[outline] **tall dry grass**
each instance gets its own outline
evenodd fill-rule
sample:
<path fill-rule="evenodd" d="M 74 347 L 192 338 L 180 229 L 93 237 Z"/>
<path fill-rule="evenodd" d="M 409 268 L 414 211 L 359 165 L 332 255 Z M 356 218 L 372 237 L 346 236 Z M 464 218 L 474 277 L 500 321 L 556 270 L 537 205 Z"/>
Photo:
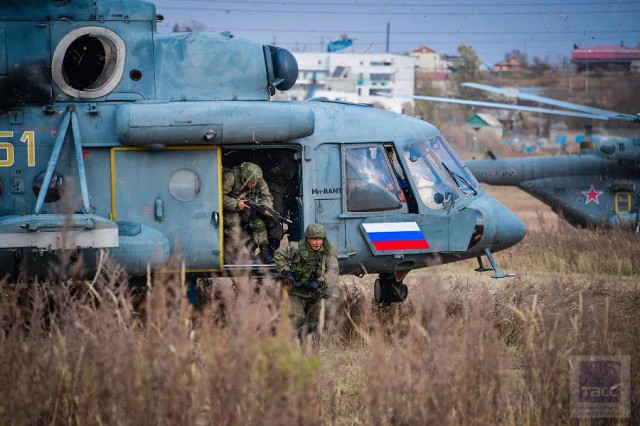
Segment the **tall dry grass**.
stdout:
<path fill-rule="evenodd" d="M 317 341 L 298 341 L 286 315 L 286 302 L 269 280 L 258 284 L 249 278 L 215 279 L 213 287 L 200 289 L 209 301 L 198 309 L 187 301 L 184 277 L 177 275 L 154 279 L 146 292 L 132 291 L 115 265 L 108 266 L 94 281 L 0 284 L 0 424 L 404 424 L 521 424 L 578 423 L 570 417 L 569 360 L 575 355 L 623 355 L 631 357 L 631 418 L 608 421 L 617 424 L 640 424 L 640 377 L 637 362 L 640 358 L 638 263 L 638 236 L 628 232 L 533 232 L 519 246 L 498 255 L 502 268 L 517 267 L 522 273 L 514 279 L 488 282 L 485 275 L 466 272 L 473 265 L 455 264 L 410 274 L 408 302 L 384 308 L 371 303 L 371 289 L 356 278 L 341 277 L 341 292 L 330 302 L 326 333 Z M 608 423 L 595 419 L 592 424 Z"/>
<path fill-rule="evenodd" d="M 226 287 L 216 292 L 216 300 L 205 309 L 196 311 L 186 298 L 186 291 L 179 279 L 173 277 L 164 281 L 155 281 L 142 300 L 127 287 L 104 281 L 91 288 L 88 283 L 72 283 L 2 284 L 0 348 L 0 424 L 274 424 L 281 415 L 295 423 L 316 422 L 323 402 L 315 383 L 319 361 L 316 355 L 305 353 L 292 337 L 294 333 L 287 321 L 280 321 L 280 311 L 272 304 L 273 300 L 253 290 L 253 286 Z"/>

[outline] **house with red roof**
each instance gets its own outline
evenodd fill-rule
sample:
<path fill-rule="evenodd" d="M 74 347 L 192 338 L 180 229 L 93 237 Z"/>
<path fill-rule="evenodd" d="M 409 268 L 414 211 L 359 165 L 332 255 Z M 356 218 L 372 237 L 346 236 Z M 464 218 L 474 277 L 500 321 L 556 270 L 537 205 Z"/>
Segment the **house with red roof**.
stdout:
<path fill-rule="evenodd" d="M 576 47 L 571 54 L 571 60 L 578 72 L 582 71 L 599 69 L 606 70 L 614 70 L 618 69 L 628 71 L 640 72 L 640 48 L 634 48 L 621 45 L 602 45 L 604 46 L 582 47 Z"/>
<path fill-rule="evenodd" d="M 408 54 L 411 56 L 417 58 L 416 65 L 417 70 L 421 72 L 432 73 L 443 73 L 447 74 L 451 72 L 447 61 L 437 52 L 426 46 L 421 46 Z"/>

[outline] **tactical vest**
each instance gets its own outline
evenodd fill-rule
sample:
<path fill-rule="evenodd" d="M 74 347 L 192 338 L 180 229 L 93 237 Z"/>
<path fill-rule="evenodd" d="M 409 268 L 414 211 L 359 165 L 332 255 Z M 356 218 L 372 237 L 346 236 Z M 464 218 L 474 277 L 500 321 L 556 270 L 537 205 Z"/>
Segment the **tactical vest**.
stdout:
<path fill-rule="evenodd" d="M 298 242 L 298 251 L 302 261 L 291 266 L 291 269 L 295 276 L 297 281 L 302 282 L 309 282 L 318 279 L 324 275 L 325 269 L 326 248 L 324 247 L 317 252 L 310 249 L 305 240 Z"/>

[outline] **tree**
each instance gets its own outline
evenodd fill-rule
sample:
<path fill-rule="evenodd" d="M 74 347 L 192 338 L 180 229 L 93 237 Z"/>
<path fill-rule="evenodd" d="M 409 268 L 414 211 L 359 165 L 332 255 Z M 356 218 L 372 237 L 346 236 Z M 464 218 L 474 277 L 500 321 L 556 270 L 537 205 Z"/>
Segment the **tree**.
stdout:
<path fill-rule="evenodd" d="M 513 49 L 512 51 L 507 53 L 506 55 L 506 59 L 508 59 L 512 58 L 517 60 L 524 68 L 528 67 L 528 61 L 526 53 L 523 52 L 517 49 Z"/>
<path fill-rule="evenodd" d="M 207 30 L 207 25 L 201 22 L 196 21 L 192 21 L 188 24 L 176 22 L 173 27 L 172 32 L 199 32 Z"/>
<path fill-rule="evenodd" d="M 476 80 L 480 63 L 478 56 L 474 50 L 470 46 L 460 45 L 457 50 L 461 57 L 460 64 L 457 75 L 457 81 L 460 88 L 460 96 L 469 99 L 473 99 L 478 98 L 479 95 L 477 90 L 470 89 L 459 85 L 465 82 L 472 82 Z"/>
<path fill-rule="evenodd" d="M 528 67 L 533 73 L 536 77 L 540 77 L 552 69 L 551 65 L 547 62 L 543 60 L 536 56 L 533 59 L 533 63 Z"/>
<path fill-rule="evenodd" d="M 440 111 L 438 107 L 440 104 L 434 102 L 422 100 L 416 100 L 415 103 L 413 113 L 414 116 L 438 126 L 440 126 L 442 122 L 440 115 Z M 430 79 L 426 78 L 416 79 L 415 88 L 415 94 L 423 96 L 440 97 L 441 94 Z"/>

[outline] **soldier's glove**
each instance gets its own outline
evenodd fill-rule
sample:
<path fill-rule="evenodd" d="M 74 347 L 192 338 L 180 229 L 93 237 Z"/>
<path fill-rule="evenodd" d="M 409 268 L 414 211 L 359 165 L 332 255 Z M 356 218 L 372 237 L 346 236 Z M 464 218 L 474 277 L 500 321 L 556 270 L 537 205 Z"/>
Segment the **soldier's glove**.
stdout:
<path fill-rule="evenodd" d="M 285 277 L 286 282 L 291 285 L 294 286 L 296 286 L 295 277 L 293 273 L 291 272 L 289 272 Z"/>
<path fill-rule="evenodd" d="M 308 282 L 306 287 L 311 290 L 316 291 L 320 290 L 321 286 L 321 283 L 317 280 L 313 280 L 309 282 Z"/>

